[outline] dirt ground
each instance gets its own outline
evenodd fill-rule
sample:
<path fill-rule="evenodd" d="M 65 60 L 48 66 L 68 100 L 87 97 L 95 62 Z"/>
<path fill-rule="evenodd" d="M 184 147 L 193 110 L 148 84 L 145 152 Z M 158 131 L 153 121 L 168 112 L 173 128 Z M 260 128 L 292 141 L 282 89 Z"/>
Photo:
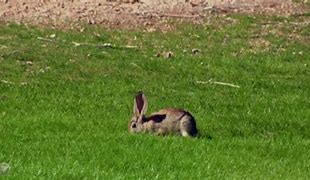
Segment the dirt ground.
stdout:
<path fill-rule="evenodd" d="M 198 23 L 207 17 L 215 14 L 241 12 L 250 13 L 287 15 L 309 12 L 309 10 L 304 3 L 294 3 L 289 0 L 0 0 L 0 21 L 7 22 L 11 21 L 43 25 L 51 25 L 56 27 L 76 24 L 81 22 L 85 23 L 101 25 L 108 27 L 116 27 L 133 28 L 141 26 L 150 27 L 164 26 L 165 22 L 169 19 L 189 20 Z"/>

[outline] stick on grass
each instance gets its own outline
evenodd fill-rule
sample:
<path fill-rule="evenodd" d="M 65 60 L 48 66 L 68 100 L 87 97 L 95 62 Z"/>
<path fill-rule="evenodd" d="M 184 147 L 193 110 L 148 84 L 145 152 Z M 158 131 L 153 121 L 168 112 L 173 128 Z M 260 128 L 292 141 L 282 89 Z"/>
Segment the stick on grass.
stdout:
<path fill-rule="evenodd" d="M 93 43 L 85 43 L 75 42 L 73 41 L 72 43 L 75 47 L 86 46 L 101 48 L 119 48 L 134 49 L 139 47 L 135 46 L 127 45 L 123 46 L 117 46 L 113 45 L 110 43 L 97 44 Z M 37 37 L 38 40 L 54 43 L 58 44 L 62 44 L 62 42 L 54 39 L 39 37 Z"/>
<path fill-rule="evenodd" d="M 124 46 L 116 46 L 109 43 L 98 44 L 90 43 L 84 43 L 72 42 L 75 47 L 84 46 L 91 46 L 101 48 L 124 48 L 133 49 L 138 47 L 136 46 L 132 46 L 128 45 Z"/>
<path fill-rule="evenodd" d="M 229 83 L 222 82 L 214 81 L 211 79 L 207 81 L 196 81 L 196 83 L 201 84 L 215 84 L 219 85 L 228 86 L 236 88 L 240 88 L 240 86 L 238 85 L 233 84 Z"/>

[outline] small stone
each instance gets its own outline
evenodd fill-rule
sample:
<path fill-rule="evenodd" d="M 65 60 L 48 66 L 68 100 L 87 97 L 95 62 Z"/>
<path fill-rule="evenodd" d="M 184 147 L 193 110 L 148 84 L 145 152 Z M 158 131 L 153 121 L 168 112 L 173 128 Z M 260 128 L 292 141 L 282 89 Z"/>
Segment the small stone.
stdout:
<path fill-rule="evenodd" d="M 88 22 L 90 24 L 95 24 L 96 23 L 94 19 L 89 19 Z"/>
<path fill-rule="evenodd" d="M 26 65 L 31 65 L 32 67 L 33 63 L 32 61 L 31 61 L 26 61 Z"/>
<path fill-rule="evenodd" d="M 56 34 L 52 34 L 51 33 L 50 38 L 55 38 L 56 36 Z"/>
<path fill-rule="evenodd" d="M 190 0 L 190 3 L 192 7 L 194 7 L 202 4 L 203 2 L 203 0 Z"/>
<path fill-rule="evenodd" d="M 0 163 L 0 174 L 4 174 L 8 172 L 10 169 L 10 165 L 6 163 Z"/>
<path fill-rule="evenodd" d="M 170 51 L 166 52 L 164 52 L 163 57 L 167 59 L 170 58 L 174 57 L 174 53 Z"/>
<path fill-rule="evenodd" d="M 198 49 L 192 49 L 192 54 L 199 54 L 197 53 L 202 52 Z"/>

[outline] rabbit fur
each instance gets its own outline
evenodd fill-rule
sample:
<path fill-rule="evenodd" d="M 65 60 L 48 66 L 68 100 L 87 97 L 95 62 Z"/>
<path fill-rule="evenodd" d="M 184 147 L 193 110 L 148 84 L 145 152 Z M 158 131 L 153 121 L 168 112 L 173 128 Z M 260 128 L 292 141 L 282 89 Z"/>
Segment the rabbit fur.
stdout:
<path fill-rule="evenodd" d="M 182 109 L 172 108 L 166 108 L 154 113 L 149 116 L 144 116 L 147 110 L 148 104 L 146 97 L 143 92 L 138 92 L 134 100 L 133 112 L 133 116 L 128 124 L 128 128 L 129 132 L 136 133 L 154 133 L 158 135 L 176 134 L 187 137 L 193 137 L 197 135 L 198 131 L 196 125 L 195 119 L 190 113 Z"/>

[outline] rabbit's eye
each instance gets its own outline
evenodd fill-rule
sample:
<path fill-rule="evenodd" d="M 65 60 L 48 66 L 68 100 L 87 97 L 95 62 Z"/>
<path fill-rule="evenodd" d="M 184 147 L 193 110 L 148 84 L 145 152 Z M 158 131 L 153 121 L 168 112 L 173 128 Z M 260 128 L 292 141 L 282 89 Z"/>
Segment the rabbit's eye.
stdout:
<path fill-rule="evenodd" d="M 132 126 L 132 128 L 136 128 L 136 124 L 134 124 L 136 123 L 132 124 L 131 128 Z"/>

